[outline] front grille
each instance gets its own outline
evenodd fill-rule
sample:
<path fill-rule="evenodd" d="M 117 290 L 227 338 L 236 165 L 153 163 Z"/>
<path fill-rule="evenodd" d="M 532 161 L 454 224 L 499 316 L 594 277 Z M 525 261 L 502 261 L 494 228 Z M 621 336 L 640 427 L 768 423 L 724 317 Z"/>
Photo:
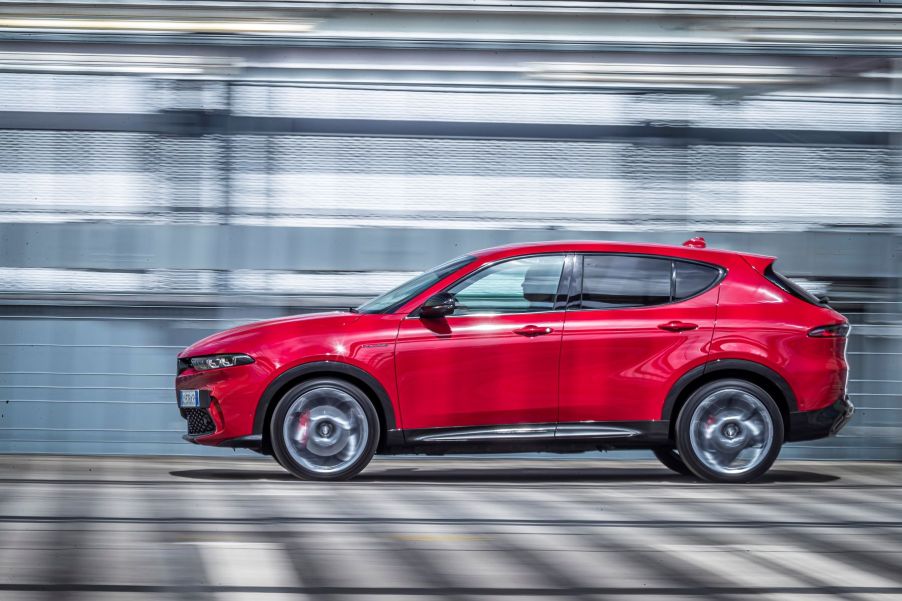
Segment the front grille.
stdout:
<path fill-rule="evenodd" d="M 182 372 L 187 370 L 191 365 L 190 359 L 184 358 L 177 358 L 177 374 L 181 374 Z"/>
<path fill-rule="evenodd" d="M 215 425 L 207 409 L 198 408 L 183 409 L 183 417 L 187 420 L 188 428 L 188 435 L 194 435 L 207 434 L 215 431 Z"/>

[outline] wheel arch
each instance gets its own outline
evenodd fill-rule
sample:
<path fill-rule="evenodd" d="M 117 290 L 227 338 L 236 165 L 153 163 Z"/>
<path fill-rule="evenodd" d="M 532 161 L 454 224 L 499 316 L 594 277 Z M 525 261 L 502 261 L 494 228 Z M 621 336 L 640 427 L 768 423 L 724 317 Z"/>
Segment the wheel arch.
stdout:
<path fill-rule="evenodd" d="M 716 380 L 733 377 L 746 380 L 761 387 L 771 395 L 781 411 L 787 435 L 789 430 L 790 413 L 798 411 L 797 399 L 788 382 L 778 373 L 769 367 L 753 361 L 740 359 L 723 359 L 709 362 L 692 369 L 678 379 L 671 388 L 664 402 L 661 419 L 670 421 L 670 434 L 672 439 L 676 417 L 683 405 L 691 394 L 703 385 Z"/>
<path fill-rule="evenodd" d="M 387 434 L 397 428 L 394 409 L 389 396 L 385 389 L 377 379 L 362 369 L 346 363 L 331 361 L 318 361 L 300 365 L 287 370 L 274 379 L 267 387 L 258 402 L 254 418 L 253 433 L 261 435 L 263 452 L 271 453 L 271 444 L 268 425 L 278 401 L 284 393 L 301 382 L 318 377 L 335 377 L 349 382 L 360 388 L 372 400 L 380 421 L 380 439 L 378 451 L 386 445 Z"/>

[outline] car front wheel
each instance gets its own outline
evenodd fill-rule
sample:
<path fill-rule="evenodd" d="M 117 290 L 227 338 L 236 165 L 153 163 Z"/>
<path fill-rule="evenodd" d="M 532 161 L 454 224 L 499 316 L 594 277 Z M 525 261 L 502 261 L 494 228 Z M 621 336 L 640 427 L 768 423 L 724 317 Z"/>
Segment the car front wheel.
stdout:
<path fill-rule="evenodd" d="M 379 441 L 378 415 L 366 394 L 351 383 L 339 379 L 320 378 L 304 382 L 292 388 L 281 398 L 274 412 L 270 427 L 270 432 L 274 455 L 280 464 L 299 478 L 310 480 L 346 480 L 358 474 L 371 460 Z"/>
<path fill-rule="evenodd" d="M 784 439 L 784 426 L 780 411 L 772 397 L 762 388 L 745 380 L 727 379 L 705 384 L 689 397 L 678 416 L 676 426 L 676 448 L 682 461 L 698 477 L 713 482 L 736 483 L 753 481 L 768 471 L 778 455 Z"/>

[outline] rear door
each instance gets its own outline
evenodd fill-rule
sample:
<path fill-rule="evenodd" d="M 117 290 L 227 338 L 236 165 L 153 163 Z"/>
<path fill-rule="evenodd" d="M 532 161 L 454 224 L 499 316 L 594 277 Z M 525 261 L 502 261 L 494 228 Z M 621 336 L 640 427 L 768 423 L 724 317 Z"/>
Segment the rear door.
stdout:
<path fill-rule="evenodd" d="M 559 422 L 606 421 L 640 421 L 660 419 L 663 402 L 671 386 L 680 375 L 705 361 L 714 329 L 719 282 L 723 272 L 716 266 L 657 256 L 598 253 L 585 255 L 576 263 L 562 342 Z"/>

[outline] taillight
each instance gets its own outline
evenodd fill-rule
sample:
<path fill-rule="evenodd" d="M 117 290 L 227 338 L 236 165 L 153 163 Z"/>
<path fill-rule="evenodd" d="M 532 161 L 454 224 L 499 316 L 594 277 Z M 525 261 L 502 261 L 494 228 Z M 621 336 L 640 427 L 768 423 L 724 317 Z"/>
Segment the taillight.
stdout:
<path fill-rule="evenodd" d="M 808 336 L 812 337 L 827 338 L 843 338 L 847 337 L 850 330 L 850 327 L 848 323 L 839 323 L 830 325 L 815 327 L 808 332 Z"/>

